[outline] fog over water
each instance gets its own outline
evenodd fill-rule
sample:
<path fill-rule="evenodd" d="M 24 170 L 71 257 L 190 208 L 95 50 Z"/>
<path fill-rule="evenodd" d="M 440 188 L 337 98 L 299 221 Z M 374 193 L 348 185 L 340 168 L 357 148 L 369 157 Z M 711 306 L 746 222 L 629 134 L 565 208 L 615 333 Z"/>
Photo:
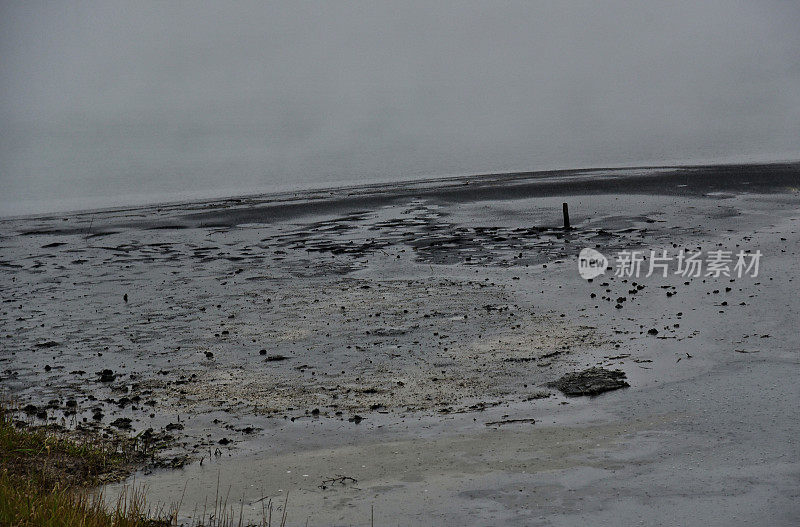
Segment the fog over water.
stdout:
<path fill-rule="evenodd" d="M 236 3 L 160 2 L 0 2 L 0 215 L 105 206 L 116 204 L 458 174 L 569 167 L 701 162 L 707 160 L 800 159 L 800 3 L 763 0 L 752 2 L 317 2 Z"/>

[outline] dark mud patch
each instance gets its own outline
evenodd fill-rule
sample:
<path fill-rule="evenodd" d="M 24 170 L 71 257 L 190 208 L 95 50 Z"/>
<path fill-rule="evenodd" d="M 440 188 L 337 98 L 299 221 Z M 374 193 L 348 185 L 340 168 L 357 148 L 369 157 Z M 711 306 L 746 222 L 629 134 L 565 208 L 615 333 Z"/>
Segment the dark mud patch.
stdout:
<path fill-rule="evenodd" d="M 155 225 L 148 228 L 150 230 L 181 230 L 189 228 L 187 225 L 177 224 L 162 224 L 158 225 Z"/>
<path fill-rule="evenodd" d="M 625 381 L 626 375 L 622 370 L 610 370 L 594 367 L 579 372 L 575 372 L 566 374 L 556 381 L 549 383 L 548 386 L 555 388 L 559 390 L 566 395 L 571 397 L 582 396 L 594 396 L 609 391 L 625 388 L 631 386 Z"/>

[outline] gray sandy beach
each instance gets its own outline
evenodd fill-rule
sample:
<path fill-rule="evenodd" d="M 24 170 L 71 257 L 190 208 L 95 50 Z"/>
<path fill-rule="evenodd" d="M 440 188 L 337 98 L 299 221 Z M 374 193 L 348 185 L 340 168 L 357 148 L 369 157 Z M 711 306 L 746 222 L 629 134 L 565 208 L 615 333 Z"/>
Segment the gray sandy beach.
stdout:
<path fill-rule="evenodd" d="M 127 480 L 101 489 L 110 501 L 126 486 L 144 485 L 151 503 L 180 504 L 180 521 L 198 521 L 221 496 L 249 522 L 258 522 L 270 501 L 280 517 L 285 503 L 289 525 L 447 525 L 794 525 L 800 515 L 800 408 L 799 368 L 800 164 L 776 164 L 603 169 L 484 175 L 14 218 L 0 219 L 0 388 L 28 411 L 28 421 L 94 429 L 100 433 L 164 433 L 171 438 L 158 467 L 149 465 Z M 734 259 L 725 273 L 685 277 L 671 260 L 668 272 L 647 274 L 652 251 L 676 257 L 680 251 L 729 251 Z M 562 376 L 596 367 L 625 374 L 617 389 L 593 395 L 565 395 L 556 383 Z M 608 256 L 608 267 L 589 281 L 578 273 L 578 257 L 585 247 Z M 618 275 L 614 255 L 637 250 L 646 256 L 639 276 Z M 758 271 L 738 275 L 733 266 L 738 252 L 761 253 Z M 572 229 L 563 229 L 562 203 L 568 203 Z"/>

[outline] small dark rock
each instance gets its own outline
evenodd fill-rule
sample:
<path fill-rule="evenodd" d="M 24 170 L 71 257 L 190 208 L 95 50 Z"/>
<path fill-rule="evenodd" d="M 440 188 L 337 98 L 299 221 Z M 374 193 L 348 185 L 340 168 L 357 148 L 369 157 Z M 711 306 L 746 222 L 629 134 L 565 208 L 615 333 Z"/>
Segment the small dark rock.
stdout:
<path fill-rule="evenodd" d="M 105 369 L 100 372 L 98 372 L 99 377 L 100 377 L 99 381 L 102 382 L 113 382 L 116 376 L 111 369 Z"/>
<path fill-rule="evenodd" d="M 118 418 L 110 423 L 110 425 L 122 429 L 131 429 L 131 418 Z"/>

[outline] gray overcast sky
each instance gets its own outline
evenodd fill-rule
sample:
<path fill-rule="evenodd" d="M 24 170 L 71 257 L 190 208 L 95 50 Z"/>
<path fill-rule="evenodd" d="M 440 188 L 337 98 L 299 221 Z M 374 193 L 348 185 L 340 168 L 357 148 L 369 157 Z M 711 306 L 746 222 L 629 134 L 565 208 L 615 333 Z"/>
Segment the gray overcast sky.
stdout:
<path fill-rule="evenodd" d="M 106 2 L 0 2 L 0 213 L 94 205 L 204 193 L 233 193 L 262 188 L 289 188 L 458 173 L 683 161 L 728 158 L 797 158 L 800 147 L 800 6 L 795 2 L 621 2 L 275 2 Z"/>

